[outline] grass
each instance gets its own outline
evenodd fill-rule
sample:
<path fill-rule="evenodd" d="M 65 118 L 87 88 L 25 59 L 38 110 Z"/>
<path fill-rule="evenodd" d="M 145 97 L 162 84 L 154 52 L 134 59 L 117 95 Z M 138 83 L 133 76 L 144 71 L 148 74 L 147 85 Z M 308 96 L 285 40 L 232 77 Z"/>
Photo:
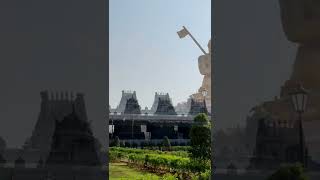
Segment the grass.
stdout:
<path fill-rule="evenodd" d="M 157 175 L 146 172 L 139 171 L 133 168 L 128 167 L 126 163 L 109 163 L 109 180 L 158 180 L 159 178 Z"/>

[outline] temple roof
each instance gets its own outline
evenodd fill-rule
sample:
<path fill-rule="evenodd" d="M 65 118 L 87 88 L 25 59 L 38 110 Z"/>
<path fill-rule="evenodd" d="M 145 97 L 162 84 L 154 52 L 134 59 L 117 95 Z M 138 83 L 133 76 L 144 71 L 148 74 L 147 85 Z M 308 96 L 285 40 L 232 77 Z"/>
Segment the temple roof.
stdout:
<path fill-rule="evenodd" d="M 116 112 L 122 113 L 126 110 L 125 109 L 128 99 L 133 98 L 137 100 L 136 93 L 136 91 L 124 91 L 123 89 L 122 94 L 122 96 L 119 104 L 116 109 Z"/>
<path fill-rule="evenodd" d="M 139 104 L 137 100 L 138 99 L 136 99 L 133 97 L 132 97 L 128 99 L 126 103 L 126 105 L 124 110 L 124 114 L 141 114 L 141 109 Z"/>
<path fill-rule="evenodd" d="M 205 101 L 197 101 L 193 99 L 191 99 L 191 104 L 190 108 L 189 115 L 196 115 L 200 113 L 203 113 L 208 114 L 208 112 Z"/>
<path fill-rule="evenodd" d="M 154 113 L 154 114 L 169 115 L 177 115 L 173 106 L 170 99 L 167 98 L 163 99 L 159 97 L 158 99 L 157 108 L 155 112 Z"/>

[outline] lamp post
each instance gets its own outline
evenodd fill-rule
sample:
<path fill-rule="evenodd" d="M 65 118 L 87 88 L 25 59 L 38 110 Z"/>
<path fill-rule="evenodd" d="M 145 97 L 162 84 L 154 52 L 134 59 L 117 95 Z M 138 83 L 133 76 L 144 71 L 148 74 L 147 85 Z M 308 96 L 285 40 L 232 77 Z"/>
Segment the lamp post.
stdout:
<path fill-rule="evenodd" d="M 300 161 L 302 165 L 306 166 L 305 151 L 304 135 L 302 123 L 302 115 L 306 110 L 307 103 L 308 99 L 308 92 L 303 88 L 301 84 L 299 84 L 297 88 L 296 88 L 290 93 L 292 102 L 294 107 L 294 109 L 298 114 L 299 141 L 299 147 Z"/>

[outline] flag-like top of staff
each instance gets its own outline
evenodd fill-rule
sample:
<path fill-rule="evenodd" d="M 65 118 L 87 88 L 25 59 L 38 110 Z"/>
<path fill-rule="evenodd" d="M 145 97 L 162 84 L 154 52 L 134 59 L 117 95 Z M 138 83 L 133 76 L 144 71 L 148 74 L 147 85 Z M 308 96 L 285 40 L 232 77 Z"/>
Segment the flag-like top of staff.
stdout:
<path fill-rule="evenodd" d="M 181 39 L 187 36 L 188 35 L 189 35 L 200 49 L 205 55 L 207 54 L 201 46 L 192 35 L 187 29 L 184 25 L 183 28 L 183 29 L 177 32 L 177 33 L 180 38 Z"/>

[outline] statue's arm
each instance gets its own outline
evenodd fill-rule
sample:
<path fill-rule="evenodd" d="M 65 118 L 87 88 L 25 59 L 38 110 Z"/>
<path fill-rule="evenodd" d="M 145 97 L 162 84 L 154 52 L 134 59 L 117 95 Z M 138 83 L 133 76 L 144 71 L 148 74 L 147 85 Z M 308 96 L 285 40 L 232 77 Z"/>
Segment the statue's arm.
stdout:
<path fill-rule="evenodd" d="M 198 62 L 199 70 L 202 75 L 209 75 L 211 72 L 211 64 L 210 62 L 211 58 L 210 56 L 212 55 L 206 54 L 208 55 L 203 55 L 198 58 Z"/>

